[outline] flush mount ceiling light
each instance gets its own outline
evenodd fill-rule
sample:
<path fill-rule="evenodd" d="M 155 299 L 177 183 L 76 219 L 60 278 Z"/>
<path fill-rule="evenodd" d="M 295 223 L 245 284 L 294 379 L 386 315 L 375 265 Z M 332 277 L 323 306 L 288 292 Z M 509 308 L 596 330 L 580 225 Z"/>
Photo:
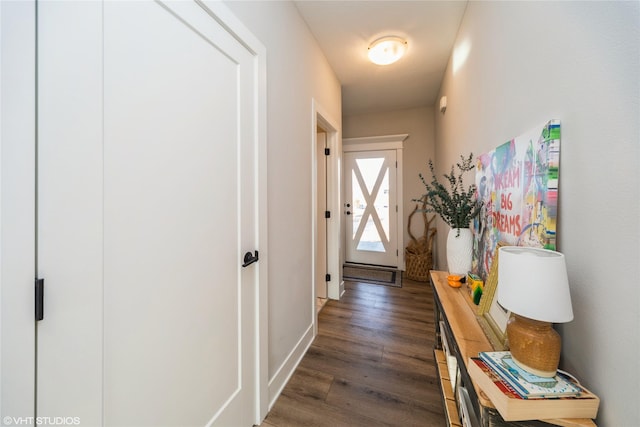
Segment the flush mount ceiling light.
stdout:
<path fill-rule="evenodd" d="M 376 40 L 368 47 L 368 56 L 371 61 L 372 62 L 379 65 L 387 65 L 397 61 L 405 54 L 407 47 L 407 42 L 400 37 L 392 36 L 386 36 Z"/>

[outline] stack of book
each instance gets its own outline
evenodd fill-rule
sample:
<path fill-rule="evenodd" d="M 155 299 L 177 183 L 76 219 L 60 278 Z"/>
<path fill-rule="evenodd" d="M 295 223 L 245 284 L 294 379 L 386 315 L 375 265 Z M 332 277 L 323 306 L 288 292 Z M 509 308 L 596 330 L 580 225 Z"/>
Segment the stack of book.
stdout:
<path fill-rule="evenodd" d="M 523 370 L 515 364 L 509 352 L 481 352 L 478 358 L 471 358 L 469 362 L 468 371 L 472 379 L 488 397 L 501 415 L 505 421 L 520 421 L 534 419 L 576 418 L 595 418 L 599 407 L 599 398 L 580 385 L 559 374 L 552 378 L 540 377 Z"/>

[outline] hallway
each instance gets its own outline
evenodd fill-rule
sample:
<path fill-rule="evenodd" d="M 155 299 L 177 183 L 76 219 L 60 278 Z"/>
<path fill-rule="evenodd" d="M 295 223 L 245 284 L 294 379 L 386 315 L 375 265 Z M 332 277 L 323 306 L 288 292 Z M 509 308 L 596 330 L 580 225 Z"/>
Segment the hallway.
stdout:
<path fill-rule="evenodd" d="M 309 426 L 445 426 L 444 416 L 433 356 L 434 324 L 432 291 L 429 284 L 404 280 L 401 288 L 353 282 L 346 282 L 346 293 L 340 301 L 330 300 L 319 314 L 319 333 L 281 395 L 263 423 L 261 427 Z"/>

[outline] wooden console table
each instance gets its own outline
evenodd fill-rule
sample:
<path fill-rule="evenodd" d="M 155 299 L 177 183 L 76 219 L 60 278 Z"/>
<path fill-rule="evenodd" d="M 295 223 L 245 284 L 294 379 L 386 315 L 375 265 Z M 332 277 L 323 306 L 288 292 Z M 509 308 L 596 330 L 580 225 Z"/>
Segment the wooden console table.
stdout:
<path fill-rule="evenodd" d="M 479 352 L 494 350 L 479 324 L 476 317 L 477 307 L 471 303 L 465 287 L 453 288 L 447 284 L 447 272 L 431 271 L 431 285 L 434 291 L 436 336 L 434 353 L 436 358 L 444 404 L 449 426 L 456 426 L 470 425 L 474 427 L 513 426 L 533 426 L 592 427 L 596 425 L 591 419 L 570 419 L 538 420 L 515 422 L 505 422 L 485 394 L 471 380 L 466 369 L 469 357 L 477 357 Z M 453 364 L 455 368 L 450 374 L 450 368 Z M 460 414 L 466 421 L 466 425 L 460 418 Z M 446 354 L 444 346 L 448 348 L 448 354 Z"/>

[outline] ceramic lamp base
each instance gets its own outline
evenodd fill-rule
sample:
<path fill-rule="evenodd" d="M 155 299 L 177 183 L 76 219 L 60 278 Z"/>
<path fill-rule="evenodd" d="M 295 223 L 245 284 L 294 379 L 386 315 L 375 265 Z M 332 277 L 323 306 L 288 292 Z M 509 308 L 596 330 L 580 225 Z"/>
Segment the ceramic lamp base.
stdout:
<path fill-rule="evenodd" d="M 552 327 L 551 323 L 538 321 L 514 314 L 513 314 L 507 325 L 507 334 L 510 349 L 513 360 L 523 369 L 536 375 L 544 377 L 551 377 L 555 376 L 559 362 L 561 346 L 561 339 L 559 335 Z"/>

